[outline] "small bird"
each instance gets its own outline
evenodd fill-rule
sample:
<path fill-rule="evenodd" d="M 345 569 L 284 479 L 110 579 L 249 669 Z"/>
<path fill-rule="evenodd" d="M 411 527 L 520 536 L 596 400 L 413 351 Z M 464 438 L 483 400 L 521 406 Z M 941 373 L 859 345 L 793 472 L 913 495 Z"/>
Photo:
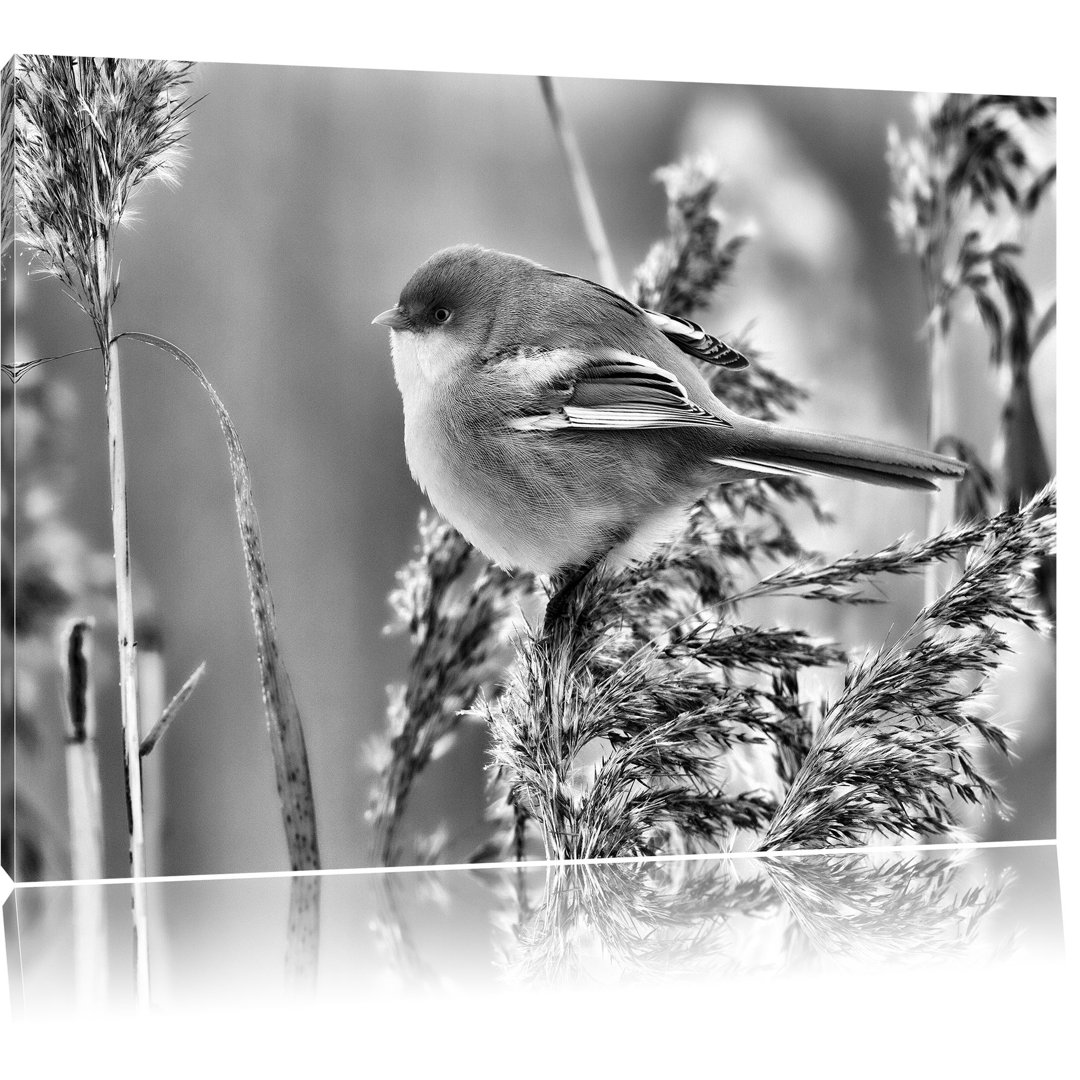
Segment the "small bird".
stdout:
<path fill-rule="evenodd" d="M 646 557 L 675 534 L 705 490 L 720 482 L 779 474 L 817 474 L 905 488 L 935 489 L 934 479 L 961 477 L 965 465 L 948 457 L 862 438 L 811 433 L 745 417 L 727 408 L 712 391 L 693 359 L 733 369 L 748 365 L 741 354 L 691 321 L 646 309 L 590 280 L 551 270 L 519 256 L 461 244 L 435 253 L 412 275 L 395 306 L 372 320 L 390 328 L 394 372 L 403 403 L 405 449 L 411 472 L 438 512 L 498 565 L 551 575 L 554 590 L 544 623 L 549 626 L 560 617 L 579 582 L 604 560 L 612 568 Z"/>

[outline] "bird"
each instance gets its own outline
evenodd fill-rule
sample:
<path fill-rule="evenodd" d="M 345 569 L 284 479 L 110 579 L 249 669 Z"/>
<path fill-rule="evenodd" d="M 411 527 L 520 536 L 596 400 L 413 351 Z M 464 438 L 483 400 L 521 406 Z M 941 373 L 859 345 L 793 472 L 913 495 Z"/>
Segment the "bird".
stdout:
<path fill-rule="evenodd" d="M 410 276 L 395 305 L 371 321 L 390 330 L 392 362 L 404 412 L 404 446 L 411 473 L 436 510 L 485 556 L 502 567 L 548 576 L 551 583 L 545 628 L 565 616 L 575 588 L 600 565 L 614 570 L 647 557 L 677 533 L 694 504 L 717 483 L 776 475 L 824 475 L 901 488 L 936 489 L 936 480 L 959 479 L 966 466 L 953 458 L 864 438 L 804 431 L 744 416 L 728 408 L 711 388 L 695 361 L 734 370 L 749 363 L 741 353 L 688 319 L 650 310 L 589 279 L 553 270 L 524 257 L 461 243 L 434 253 Z"/>

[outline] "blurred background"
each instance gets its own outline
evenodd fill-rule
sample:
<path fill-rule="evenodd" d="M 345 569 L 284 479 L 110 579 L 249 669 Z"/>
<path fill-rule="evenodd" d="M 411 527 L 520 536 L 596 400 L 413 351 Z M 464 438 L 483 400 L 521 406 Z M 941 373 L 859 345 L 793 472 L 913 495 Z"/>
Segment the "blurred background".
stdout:
<path fill-rule="evenodd" d="M 305 725 L 325 867 L 368 865 L 373 837 L 364 816 L 374 779 L 364 748 L 384 728 L 388 685 L 405 677 L 409 642 L 383 634 L 395 572 L 411 554 L 422 496 L 408 475 L 386 331 L 370 325 L 425 257 L 447 244 L 470 241 L 518 253 L 572 274 L 596 274 L 535 78 L 210 64 L 196 67 L 193 113 L 179 188 L 146 185 L 136 200 L 137 219 L 123 233 L 118 329 L 159 333 L 197 360 L 231 412 L 249 458 L 283 650 Z M 712 155 L 725 179 L 720 198 L 731 230 L 754 232 L 732 279 L 704 320 L 713 332 L 744 332 L 774 368 L 812 391 L 799 424 L 918 445 L 926 444 L 926 349 L 918 334 L 926 312 L 915 259 L 899 251 L 888 217 L 887 128 L 911 129 L 910 93 L 559 79 L 563 103 L 581 143 L 623 281 L 664 231 L 665 196 L 651 173 L 688 153 Z M 162 354 L 130 342 L 122 346 L 132 547 L 139 600 L 160 634 L 170 695 L 203 659 L 209 672 L 151 759 L 163 837 L 154 869 L 170 875 L 287 868 L 226 456 L 215 414 L 193 377 Z M 990 703 L 1018 738 L 1018 760 L 999 769 L 1015 816 L 976 824 L 981 839 L 1038 839 L 1055 835 L 1053 646 L 1025 636 Z M 64 520 L 86 540 L 81 562 L 111 547 L 100 361 L 88 355 L 45 365 L 15 391 L 50 395 Z M 838 522 L 828 528 L 801 522 L 803 543 L 832 555 L 875 549 L 925 526 L 925 500 L 911 493 L 821 481 L 817 487 Z M 465 857 L 482 837 L 484 734 L 468 727 L 454 748 L 420 778 L 405 822 L 447 826 L 450 858 Z M 764 616 L 835 637 L 857 652 L 907 628 L 920 604 L 921 580 L 887 581 L 890 604 L 849 609 L 785 600 Z M 21 257 L 13 270 L 19 359 L 57 354 L 93 343 L 89 322 L 53 281 L 27 277 Z M 109 876 L 128 872 L 113 631 L 100 617 L 96 645 Z M 952 334 L 959 412 L 948 425 L 991 460 L 1001 406 L 974 314 Z M 67 831 L 59 683 L 39 685 L 40 711 L 58 716 L 17 759 L 18 780 L 45 832 L 61 840 Z M 1055 293 L 1055 219 L 1052 199 L 1035 218 L 1022 265 L 1040 310 Z M 1053 338 L 1032 365 L 1036 409 L 1052 456 L 1055 441 Z M 67 877 L 61 842 L 38 876 Z M 36 505 L 40 520 L 59 511 L 44 493 Z"/>

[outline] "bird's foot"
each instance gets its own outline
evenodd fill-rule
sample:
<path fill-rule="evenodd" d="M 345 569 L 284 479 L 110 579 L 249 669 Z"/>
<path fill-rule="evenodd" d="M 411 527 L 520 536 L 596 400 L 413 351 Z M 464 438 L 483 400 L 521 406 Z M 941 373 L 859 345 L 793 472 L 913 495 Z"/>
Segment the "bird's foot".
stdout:
<path fill-rule="evenodd" d="M 571 626 L 574 615 L 572 602 L 578 589 L 602 559 L 597 557 L 583 565 L 558 572 L 553 578 L 554 591 L 548 602 L 544 620 L 543 638 L 550 639 L 561 622 Z"/>

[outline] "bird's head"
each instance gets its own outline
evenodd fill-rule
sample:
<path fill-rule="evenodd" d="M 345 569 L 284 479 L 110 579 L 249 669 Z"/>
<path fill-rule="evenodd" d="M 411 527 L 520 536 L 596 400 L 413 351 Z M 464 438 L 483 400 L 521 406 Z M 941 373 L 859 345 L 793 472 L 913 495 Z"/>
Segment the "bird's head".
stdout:
<path fill-rule="evenodd" d="M 474 245 L 458 245 L 436 253 L 420 266 L 402 290 L 396 306 L 376 316 L 372 323 L 388 327 L 397 334 L 418 335 L 428 347 L 438 345 L 446 349 L 446 356 L 477 357 L 482 353 L 498 315 L 501 291 L 514 263 L 525 261 Z"/>

